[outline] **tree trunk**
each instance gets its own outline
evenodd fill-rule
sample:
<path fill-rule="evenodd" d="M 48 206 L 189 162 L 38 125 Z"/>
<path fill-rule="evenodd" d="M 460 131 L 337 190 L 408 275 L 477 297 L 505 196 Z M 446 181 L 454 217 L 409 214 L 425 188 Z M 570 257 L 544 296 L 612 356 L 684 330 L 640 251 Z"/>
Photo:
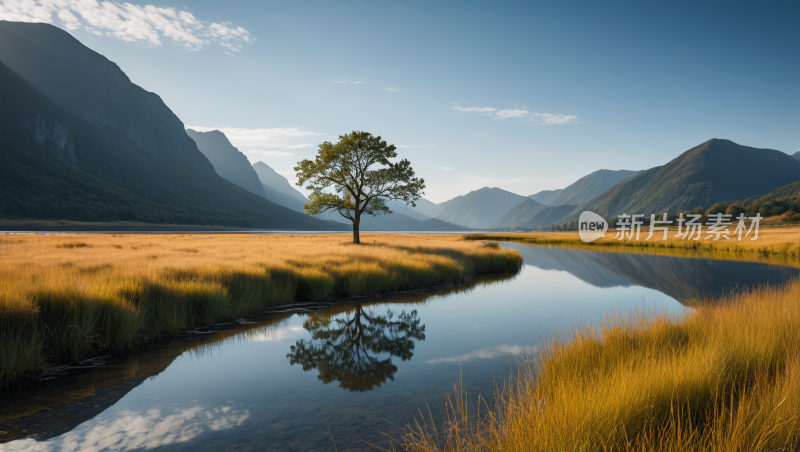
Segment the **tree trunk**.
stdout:
<path fill-rule="evenodd" d="M 360 244 L 360 238 L 359 233 L 360 233 L 359 229 L 360 225 L 360 218 L 358 215 L 353 222 L 353 243 L 356 244 Z"/>

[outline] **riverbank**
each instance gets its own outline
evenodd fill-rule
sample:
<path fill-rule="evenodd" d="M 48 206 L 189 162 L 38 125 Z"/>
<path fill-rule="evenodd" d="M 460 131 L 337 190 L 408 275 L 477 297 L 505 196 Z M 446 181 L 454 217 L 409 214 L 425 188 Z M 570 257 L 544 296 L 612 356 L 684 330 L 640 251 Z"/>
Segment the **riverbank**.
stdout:
<path fill-rule="evenodd" d="M 20 235 L 3 237 L 0 249 L 0 384 L 12 384 L 37 376 L 44 366 L 75 362 L 92 351 L 133 349 L 139 344 L 161 334 L 172 334 L 204 324 L 245 317 L 271 306 L 302 300 L 322 300 L 414 289 L 440 284 L 460 283 L 474 274 L 518 270 L 523 262 L 518 252 L 475 241 L 465 241 L 454 235 L 364 234 L 361 246 L 351 245 L 349 237 L 338 234 L 230 235 L 185 234 L 181 235 Z"/>
<path fill-rule="evenodd" d="M 443 424 L 420 418 L 399 441 L 402 449 L 410 451 L 452 451 L 459 450 L 530 451 L 754 451 L 797 450 L 800 445 L 800 306 L 800 281 L 791 281 L 784 287 L 765 286 L 749 292 L 730 295 L 689 311 L 671 313 L 645 306 L 627 313 L 608 314 L 596 324 L 580 324 L 558 335 L 538 354 L 529 356 L 517 373 L 495 396 L 491 410 L 485 404 L 478 415 L 473 409 L 482 402 L 458 391 L 446 400 L 450 418 Z"/>
<path fill-rule="evenodd" d="M 800 257 L 800 226 L 777 226 L 765 227 L 761 226 L 757 240 L 751 241 L 753 234 L 739 242 L 733 235 L 731 240 L 722 238 L 718 241 L 704 240 L 707 235 L 705 231 L 700 240 L 682 240 L 673 236 L 677 233 L 677 228 L 670 228 L 667 241 L 661 240 L 663 232 L 656 232 L 650 241 L 645 241 L 649 230 L 644 226 L 640 235 L 641 240 L 618 240 L 614 238 L 616 232 L 610 228 L 605 237 L 588 243 L 581 240 L 577 231 L 562 232 L 470 234 L 464 237 L 468 240 L 486 240 L 513 241 L 529 244 L 586 246 L 591 248 L 618 247 L 649 249 L 669 249 L 726 252 L 736 254 L 749 254 L 771 256 Z"/>

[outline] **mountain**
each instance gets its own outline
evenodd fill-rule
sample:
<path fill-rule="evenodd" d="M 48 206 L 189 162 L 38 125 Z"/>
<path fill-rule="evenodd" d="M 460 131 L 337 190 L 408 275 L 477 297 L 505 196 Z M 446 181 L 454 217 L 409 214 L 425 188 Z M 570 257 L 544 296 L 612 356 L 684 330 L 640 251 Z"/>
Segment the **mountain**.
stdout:
<path fill-rule="evenodd" d="M 558 195 L 547 204 L 554 206 L 566 204 L 574 204 L 579 205 L 590 201 L 618 183 L 635 175 L 642 171 L 616 170 L 618 171 L 601 169 L 581 178 L 561 191 Z"/>
<path fill-rule="evenodd" d="M 267 198 L 267 195 L 256 173 L 245 155 L 232 145 L 224 134 L 217 130 L 206 132 L 199 132 L 187 128 L 186 133 L 196 143 L 199 150 L 211 163 L 219 176 L 240 187 L 254 194 Z"/>
<path fill-rule="evenodd" d="M 35 42 L 9 30 L 9 22 L 0 22 L 0 157 L 4 163 L 0 167 L 0 215 L 9 218 L 61 219 L 81 221 L 125 221 L 281 229 L 337 230 L 345 228 L 291 211 L 250 193 L 219 177 L 211 164 L 185 132 L 182 124 L 157 97 L 132 84 L 113 63 L 95 64 L 99 56 L 84 47 L 66 32 L 46 24 L 18 24 Z M 84 92 L 90 99 L 76 100 L 67 95 L 61 96 L 65 106 L 60 105 L 4 63 L 8 57 L 57 96 L 59 87 L 78 92 Z M 73 107 L 77 105 L 105 112 L 115 121 L 96 122 L 98 116 Z M 36 71 L 35 67 L 64 76 L 58 83 Z M 85 90 L 80 74 L 96 83 L 96 93 Z M 67 58 L 79 61 L 91 52 L 88 67 L 83 67 Z M 115 126 L 125 118 L 131 119 L 121 129 Z M 159 135 L 177 134 L 159 141 Z M 24 59 L 17 54 L 20 48 L 25 50 Z M 151 146 L 150 138 L 158 140 Z M 107 71 L 98 75 L 95 70 Z"/>
<path fill-rule="evenodd" d="M 558 189 L 556 190 L 544 190 L 532 195 L 530 195 L 527 197 L 541 204 L 548 205 L 565 190 L 563 189 Z"/>
<path fill-rule="evenodd" d="M 420 198 L 415 204 L 416 204 L 415 210 L 429 217 L 436 217 L 441 213 L 444 208 L 443 204 L 437 204 L 430 201 L 424 198 Z"/>
<path fill-rule="evenodd" d="M 582 210 L 590 210 L 608 219 L 624 212 L 646 214 L 666 212 L 674 213 L 699 207 L 708 208 L 715 203 L 761 196 L 800 179 L 800 161 L 780 151 L 743 146 L 725 139 L 712 139 L 683 153 L 665 165 L 642 172 L 610 189 L 597 198 L 575 209 L 563 221 L 575 221 Z"/>
<path fill-rule="evenodd" d="M 205 175 L 214 173 L 213 166 L 187 135 L 181 122 L 156 94 L 148 92 L 131 82 L 125 73 L 114 63 L 83 45 L 64 30 L 45 24 L 0 21 L 0 61 L 24 78 L 58 106 L 93 125 L 103 127 L 123 140 L 151 154 L 173 162 Z"/>
<path fill-rule="evenodd" d="M 428 232 L 435 231 L 444 232 L 469 231 L 470 228 L 450 223 L 437 219 L 430 219 L 422 221 L 416 219 L 394 211 L 391 215 L 379 215 L 374 217 L 370 215 L 361 215 L 360 231 L 403 231 Z M 336 212 L 320 214 L 319 218 L 337 221 L 347 225 L 353 224 L 348 220 L 343 218 Z"/>
<path fill-rule="evenodd" d="M 558 223 L 566 216 L 572 213 L 579 206 L 571 204 L 565 204 L 567 205 L 551 206 L 546 207 L 537 212 L 525 223 L 517 225 L 516 227 L 522 229 L 530 229 L 543 228 Z"/>
<path fill-rule="evenodd" d="M 485 228 L 490 226 L 511 208 L 525 200 L 525 197 L 497 188 L 485 187 L 447 201 L 444 209 L 436 218 L 452 223 L 458 224 L 472 228 Z"/>
<path fill-rule="evenodd" d="M 304 203 L 309 203 L 309 199 L 305 196 L 290 183 L 286 178 L 275 171 L 270 166 L 263 162 L 258 162 L 252 165 L 261 183 L 275 190 L 283 193 L 288 196 Z"/>
<path fill-rule="evenodd" d="M 415 208 L 398 201 L 387 201 L 386 204 L 394 213 L 399 213 L 417 220 L 420 221 L 427 221 L 433 218 L 420 212 Z M 420 205 L 419 200 L 414 204 Z"/>
<path fill-rule="evenodd" d="M 528 198 L 513 207 L 492 225 L 491 228 L 527 228 L 531 226 L 527 226 L 533 219 L 535 214 L 547 206 Z"/>
<path fill-rule="evenodd" d="M 791 155 L 792 157 L 798 160 L 800 160 L 800 151 L 799 151 L 795 152 L 795 153 Z"/>

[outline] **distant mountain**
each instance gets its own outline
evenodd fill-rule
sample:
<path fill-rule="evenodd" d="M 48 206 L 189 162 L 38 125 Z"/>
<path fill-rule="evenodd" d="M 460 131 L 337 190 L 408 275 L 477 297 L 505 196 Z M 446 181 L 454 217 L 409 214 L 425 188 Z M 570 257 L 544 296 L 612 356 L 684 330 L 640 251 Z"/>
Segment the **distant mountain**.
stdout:
<path fill-rule="evenodd" d="M 399 213 L 417 220 L 420 221 L 427 221 L 433 218 L 420 212 L 415 208 L 398 201 L 387 201 L 386 203 L 389 208 L 395 213 Z M 418 201 L 416 203 L 418 207 L 421 202 Z"/>
<path fill-rule="evenodd" d="M 546 207 L 546 206 L 533 200 L 533 199 L 528 198 L 513 207 L 492 225 L 491 228 L 528 228 L 532 226 L 527 226 L 533 219 L 535 214 Z"/>
<path fill-rule="evenodd" d="M 270 166 L 261 161 L 253 164 L 253 167 L 261 183 L 273 189 L 299 201 L 305 204 L 309 202 L 308 198 L 305 196 L 290 183 L 286 178 L 275 171 Z"/>
<path fill-rule="evenodd" d="M 594 211 L 607 219 L 624 212 L 645 214 L 691 210 L 696 207 L 708 208 L 715 203 L 761 196 L 800 179 L 800 161 L 780 151 L 743 146 L 725 139 L 712 139 L 685 152 L 665 165 L 647 170 L 613 187 L 597 198 L 573 210 L 563 221 L 575 221 L 582 210 Z"/>
<path fill-rule="evenodd" d="M 490 226 L 514 206 L 528 198 L 501 189 L 485 187 L 447 201 L 444 209 L 436 218 L 452 223 L 458 224 L 472 228 L 485 228 Z"/>
<path fill-rule="evenodd" d="M 450 223 L 437 219 L 430 219 L 421 221 L 397 212 L 391 214 L 374 216 L 366 215 L 361 216 L 360 231 L 415 231 L 420 232 L 439 231 L 444 232 L 469 231 L 470 228 Z M 336 212 L 326 213 L 322 214 L 318 217 L 322 219 L 327 219 L 340 222 L 344 224 L 351 225 L 350 221 L 343 218 Z"/>
<path fill-rule="evenodd" d="M 565 190 L 563 189 L 558 189 L 556 190 L 544 190 L 532 195 L 530 195 L 527 197 L 541 204 L 548 205 Z"/>
<path fill-rule="evenodd" d="M 232 183 L 254 194 L 267 198 L 267 195 L 256 173 L 245 155 L 232 145 L 224 134 L 217 130 L 206 132 L 198 132 L 188 128 L 186 131 L 190 138 L 196 143 L 198 148 L 208 159 L 212 163 L 217 174 Z"/>
<path fill-rule="evenodd" d="M 544 228 L 558 223 L 566 216 L 572 213 L 579 206 L 571 204 L 565 204 L 567 205 L 551 206 L 547 207 L 536 212 L 528 222 L 517 226 L 519 228 L 529 229 Z"/>
<path fill-rule="evenodd" d="M 600 195 L 607 190 L 622 181 L 636 175 L 642 171 L 616 170 L 609 170 L 601 169 L 581 178 L 561 191 L 551 202 L 547 203 L 552 206 L 556 206 L 566 204 L 574 204 L 579 205 L 590 201 Z"/>
<path fill-rule="evenodd" d="M 800 160 L 800 151 L 799 151 L 795 152 L 795 153 L 791 155 L 792 157 L 798 160 Z"/>
<path fill-rule="evenodd" d="M 126 221 L 282 229 L 330 230 L 344 228 L 291 211 L 248 192 L 219 177 L 211 164 L 185 132 L 182 124 L 157 97 L 132 84 L 114 64 L 86 48 L 64 31 L 45 24 L 18 24 L 0 22 L 0 156 L 3 162 L 0 166 L 0 215 L 10 218 L 59 219 L 82 221 Z M 63 102 L 61 106 L 5 64 L 7 58 Z M 12 31 L 8 27 L 22 30 L 36 42 Z M 62 93 L 61 89 L 84 94 L 88 98 Z M 85 83 L 95 83 L 93 91 Z"/>
<path fill-rule="evenodd" d="M 437 204 L 430 201 L 424 198 L 420 198 L 416 203 L 415 210 L 429 217 L 436 217 L 441 213 L 444 208 L 443 204 Z"/>

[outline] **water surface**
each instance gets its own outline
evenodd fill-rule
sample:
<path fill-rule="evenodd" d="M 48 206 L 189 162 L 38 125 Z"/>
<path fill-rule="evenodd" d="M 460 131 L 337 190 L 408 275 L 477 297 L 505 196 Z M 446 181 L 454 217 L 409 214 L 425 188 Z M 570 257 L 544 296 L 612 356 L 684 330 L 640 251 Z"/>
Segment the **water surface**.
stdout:
<path fill-rule="evenodd" d="M 45 386 L 0 395 L 0 450 L 88 451 L 93 450 L 241 450 L 332 451 L 330 428 L 339 450 L 372 450 L 368 443 L 387 447 L 388 439 L 381 433 L 398 434 L 392 424 L 403 425 L 426 401 L 434 408 L 460 377 L 469 391 L 491 394 L 493 383 L 507 376 L 521 350 L 536 351 L 542 339 L 580 319 L 591 320 L 610 309 L 624 309 L 641 303 L 655 303 L 676 311 L 698 299 L 757 284 L 779 284 L 800 272 L 797 268 L 755 263 L 506 244 L 521 251 L 526 263 L 518 274 L 487 275 L 465 285 L 369 299 L 362 303 L 348 303 L 315 313 L 263 317 L 260 323 L 200 337 L 178 338 L 155 345 L 150 351 L 115 360 L 104 368 L 75 374 Z"/>

